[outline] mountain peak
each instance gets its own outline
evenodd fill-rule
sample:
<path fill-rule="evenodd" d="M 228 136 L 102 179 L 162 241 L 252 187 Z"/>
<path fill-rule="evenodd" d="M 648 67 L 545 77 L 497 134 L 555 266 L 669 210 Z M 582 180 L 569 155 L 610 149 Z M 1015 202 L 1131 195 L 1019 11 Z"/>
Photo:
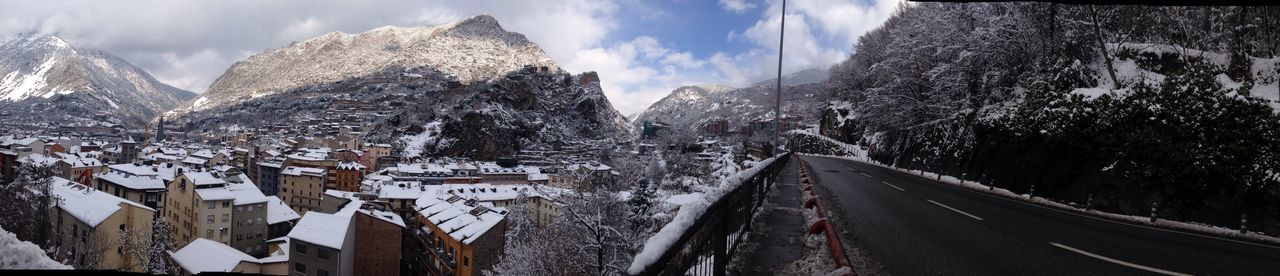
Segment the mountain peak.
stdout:
<path fill-rule="evenodd" d="M 502 28 L 497 19 L 487 14 L 478 14 L 453 23 L 449 24 L 449 29 L 494 29 L 501 30 Z"/>
<path fill-rule="evenodd" d="M 72 46 L 64 40 L 55 34 L 47 34 L 35 32 L 26 32 L 0 38 L 0 44 L 17 43 L 25 46 L 22 47 L 32 47 L 36 45 L 45 45 L 60 49 L 65 48 L 72 48 Z"/>
<path fill-rule="evenodd" d="M 521 34 L 504 30 L 494 17 L 487 15 L 475 15 L 455 22 L 433 26 L 398 27 L 392 26 L 381 27 L 357 34 L 332 33 L 280 48 L 256 54 L 236 64 L 214 82 L 206 92 L 190 103 L 188 111 L 196 111 L 237 102 L 245 99 L 279 93 L 301 86 L 341 80 L 348 77 L 368 75 L 390 67 L 411 68 L 430 68 L 464 83 L 504 77 L 507 73 L 531 66 L 544 66 L 556 71 L 559 67 L 544 51 Z"/>

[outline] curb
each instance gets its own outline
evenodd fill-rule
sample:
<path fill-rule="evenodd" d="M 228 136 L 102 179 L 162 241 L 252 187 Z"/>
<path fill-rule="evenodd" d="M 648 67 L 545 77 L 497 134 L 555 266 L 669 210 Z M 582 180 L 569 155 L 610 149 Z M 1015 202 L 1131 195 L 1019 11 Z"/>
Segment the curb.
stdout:
<path fill-rule="evenodd" d="M 807 209 L 813 209 L 819 220 L 809 227 L 807 234 L 812 235 L 820 233 L 824 233 L 826 239 L 830 249 L 831 254 L 836 266 L 837 271 L 847 268 L 848 272 L 842 275 L 851 276 L 856 275 L 851 266 L 848 262 L 844 252 L 843 246 L 839 240 L 834 224 L 828 221 L 827 212 L 822 208 L 821 201 L 818 195 L 814 190 L 814 185 L 807 173 L 807 163 L 803 160 L 797 158 L 798 166 L 799 183 L 801 188 L 804 199 L 803 206 Z"/>

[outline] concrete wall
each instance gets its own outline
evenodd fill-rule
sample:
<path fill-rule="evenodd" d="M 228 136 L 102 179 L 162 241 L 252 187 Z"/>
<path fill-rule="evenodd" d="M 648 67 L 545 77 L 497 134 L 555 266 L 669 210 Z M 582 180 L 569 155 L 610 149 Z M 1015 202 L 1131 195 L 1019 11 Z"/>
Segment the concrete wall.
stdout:
<path fill-rule="evenodd" d="M 358 212 L 354 215 L 355 225 L 355 252 L 354 269 L 365 275 L 399 275 L 401 260 L 401 242 L 402 228 L 398 225 L 376 218 L 364 213 Z"/>
<path fill-rule="evenodd" d="M 248 254 L 259 257 L 265 256 L 267 252 L 265 242 L 268 236 L 268 225 L 266 221 L 266 202 L 263 203 L 246 204 L 237 206 L 236 205 L 232 213 L 232 234 L 231 246 Z"/>

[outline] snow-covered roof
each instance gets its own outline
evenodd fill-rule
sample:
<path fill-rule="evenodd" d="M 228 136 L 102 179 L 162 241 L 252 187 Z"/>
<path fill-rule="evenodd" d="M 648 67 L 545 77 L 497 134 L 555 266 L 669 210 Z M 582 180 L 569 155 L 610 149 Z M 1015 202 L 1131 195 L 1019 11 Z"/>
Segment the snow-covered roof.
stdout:
<path fill-rule="evenodd" d="M 203 200 L 209 201 L 210 200 L 232 200 L 236 198 L 235 194 L 225 187 L 217 187 L 215 188 L 201 188 L 195 190 L 199 197 Z"/>
<path fill-rule="evenodd" d="M 294 166 L 290 166 L 285 168 L 280 173 L 285 175 L 300 176 L 305 175 L 310 176 L 325 176 L 325 170 L 321 168 L 299 167 Z"/>
<path fill-rule="evenodd" d="M 357 162 L 339 162 L 337 166 L 338 169 L 347 170 L 362 170 L 366 168 L 364 165 Z"/>
<path fill-rule="evenodd" d="M 59 159 L 47 156 L 47 155 L 37 153 L 33 153 L 25 157 L 18 160 L 19 163 L 27 164 L 44 165 L 53 165 L 60 161 Z"/>
<path fill-rule="evenodd" d="M 104 165 L 105 164 L 95 158 L 84 157 L 77 155 L 73 154 L 59 153 L 55 153 L 59 161 L 67 164 L 74 168 L 91 167 Z"/>
<path fill-rule="evenodd" d="M 197 238 L 178 251 L 168 253 L 185 271 L 194 274 L 205 272 L 232 272 L 236 266 L 243 262 L 256 263 L 260 263 L 258 259 L 222 243 L 202 238 Z"/>
<path fill-rule="evenodd" d="M 422 168 L 421 164 L 396 164 L 396 170 L 402 173 L 413 174 L 422 174 L 427 171 Z"/>
<path fill-rule="evenodd" d="M 185 158 L 181 161 L 185 164 L 204 165 L 208 162 L 208 160 L 195 157 L 189 157 L 191 156 Z"/>
<path fill-rule="evenodd" d="M 395 213 L 386 211 L 366 209 L 361 209 L 356 211 L 362 213 L 363 213 L 375 218 L 395 224 L 401 227 L 406 227 L 406 225 L 401 217 Z"/>
<path fill-rule="evenodd" d="M 132 175 L 118 171 L 110 171 L 95 175 L 95 178 L 122 186 L 134 190 L 161 190 L 166 188 L 164 180 L 154 175 L 148 176 L 138 176 Z"/>
<path fill-rule="evenodd" d="M 269 196 L 267 205 L 267 220 L 268 224 L 275 224 L 298 219 L 302 217 L 291 208 L 284 203 L 278 196 Z"/>
<path fill-rule="evenodd" d="M 466 204 L 466 200 L 450 195 L 430 195 L 419 198 L 415 203 L 418 208 L 418 212 L 440 230 L 448 234 L 454 239 L 465 244 L 470 244 L 499 223 L 505 218 L 505 210 L 491 209 L 481 206 L 470 206 Z"/>
<path fill-rule="evenodd" d="M 207 149 L 201 149 L 190 154 L 191 157 L 194 157 L 204 159 L 211 159 L 217 154 L 211 150 Z"/>
<path fill-rule="evenodd" d="M 282 164 L 281 162 L 263 161 L 258 162 L 258 165 L 276 168 L 281 168 Z"/>
<path fill-rule="evenodd" d="M 341 249 L 351 225 L 351 217 L 309 211 L 304 214 L 302 218 L 287 236 L 292 240 L 299 240 L 318 245 L 328 247 L 334 249 Z"/>
<path fill-rule="evenodd" d="M 549 180 L 549 176 L 548 174 L 536 173 L 531 173 L 533 174 L 529 174 L 527 179 L 530 181 L 544 181 Z"/>
<path fill-rule="evenodd" d="M 211 172 L 204 171 L 202 172 L 196 172 L 186 171 L 183 175 L 185 176 L 195 185 L 201 186 L 206 185 L 215 185 L 224 184 L 227 182 Z"/>
<path fill-rule="evenodd" d="M 58 207 L 91 227 L 95 227 L 110 216 L 122 208 L 120 204 L 127 204 L 135 207 L 154 212 L 152 208 L 81 185 L 59 177 L 54 177 L 51 190 L 54 196 L 60 198 L 57 203 Z"/>
<path fill-rule="evenodd" d="M 385 199 L 415 199 L 420 197 L 425 192 L 425 188 L 419 182 L 398 181 L 393 183 L 390 185 L 381 185 L 378 189 L 378 197 Z"/>
<path fill-rule="evenodd" d="M 234 205 L 254 204 L 268 202 L 269 198 L 262 193 L 253 183 L 247 181 L 247 176 L 243 174 L 235 176 L 244 179 L 239 183 L 230 183 L 226 188 L 234 195 Z"/>

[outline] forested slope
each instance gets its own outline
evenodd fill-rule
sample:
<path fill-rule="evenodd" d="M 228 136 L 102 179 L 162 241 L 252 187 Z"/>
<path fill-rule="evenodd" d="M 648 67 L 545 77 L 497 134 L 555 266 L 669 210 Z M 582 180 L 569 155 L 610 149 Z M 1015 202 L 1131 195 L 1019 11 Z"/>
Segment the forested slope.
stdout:
<path fill-rule="evenodd" d="M 1249 228 L 1280 235 L 1280 101 L 1276 55 L 1280 50 L 1280 7 L 1104 7 L 1025 3 L 944 4 L 924 3 L 903 8 L 880 28 L 861 37 L 851 58 L 831 68 L 830 85 L 835 101 L 826 108 L 822 123 L 823 134 L 867 146 L 873 158 L 899 166 L 959 175 L 1009 189 L 1121 213 L 1147 215 L 1153 204 L 1162 217 L 1238 228 L 1242 214 L 1249 214 Z"/>

